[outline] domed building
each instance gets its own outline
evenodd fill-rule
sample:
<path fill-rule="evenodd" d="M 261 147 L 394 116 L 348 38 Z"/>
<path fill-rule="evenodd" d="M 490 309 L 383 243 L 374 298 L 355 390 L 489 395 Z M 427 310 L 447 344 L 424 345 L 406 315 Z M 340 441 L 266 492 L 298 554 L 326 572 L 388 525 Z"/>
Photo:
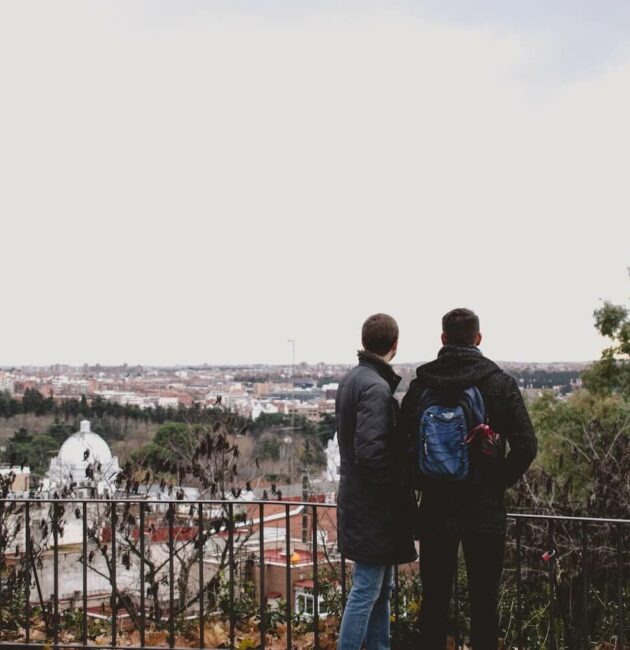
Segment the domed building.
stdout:
<path fill-rule="evenodd" d="M 110 448 L 101 436 L 91 431 L 89 420 L 82 420 L 80 426 L 80 430 L 64 441 L 57 456 L 50 461 L 50 467 L 47 474 L 50 489 L 59 488 L 73 484 L 78 488 L 96 488 L 98 496 L 113 495 L 115 491 L 115 479 L 120 470 L 118 458 L 112 455 Z"/>

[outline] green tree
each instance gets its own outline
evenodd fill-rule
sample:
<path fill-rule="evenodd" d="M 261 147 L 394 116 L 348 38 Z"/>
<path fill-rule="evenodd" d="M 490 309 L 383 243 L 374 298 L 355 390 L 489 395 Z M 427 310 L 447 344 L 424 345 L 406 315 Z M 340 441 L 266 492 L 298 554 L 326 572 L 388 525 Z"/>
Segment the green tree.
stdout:
<path fill-rule="evenodd" d="M 251 426 L 251 430 L 254 435 L 260 435 L 265 432 L 273 431 L 277 432 L 282 431 L 294 431 L 308 435 L 316 432 L 316 425 L 301 414 L 294 417 L 290 415 L 280 413 L 270 414 L 262 413 Z"/>
<path fill-rule="evenodd" d="M 133 454 L 133 460 L 144 462 L 153 469 L 164 468 L 165 464 L 176 463 L 190 463 L 193 457 L 196 446 L 195 430 L 186 424 L 174 422 L 165 422 L 158 430 L 153 441 Z"/>
<path fill-rule="evenodd" d="M 599 394 L 618 393 L 630 399 L 630 313 L 628 308 L 605 301 L 603 306 L 594 311 L 595 326 L 601 335 L 609 339 L 610 345 L 603 351 L 601 359 L 592 365 L 590 369 L 583 374 L 584 385 L 592 392 Z"/>
<path fill-rule="evenodd" d="M 16 443 L 30 443 L 32 440 L 32 436 L 28 432 L 26 428 L 21 427 L 13 434 L 12 441 Z"/>
<path fill-rule="evenodd" d="M 20 428 L 8 442 L 5 457 L 9 464 L 17 467 L 22 466 L 29 466 L 31 470 L 34 474 L 42 475 L 47 471 L 50 459 L 55 455 L 59 448 L 59 443 L 55 438 L 49 435 L 37 435 L 31 436 L 26 429 Z"/>
<path fill-rule="evenodd" d="M 256 442 L 254 448 L 255 457 L 261 460 L 271 460 L 275 461 L 279 460 L 280 454 L 280 443 L 276 437 L 267 435 L 267 436 L 259 438 Z"/>
<path fill-rule="evenodd" d="M 26 389 L 22 399 L 22 408 L 24 413 L 33 413 L 36 415 L 45 415 L 51 413 L 55 407 L 53 398 L 51 397 L 46 398 L 37 389 Z"/>
<path fill-rule="evenodd" d="M 548 393 L 534 403 L 531 408 L 532 419 L 539 438 L 539 455 L 536 468 L 545 477 L 536 484 L 534 492 L 539 497 L 537 507 L 553 507 L 576 514 L 604 517 L 629 517 L 628 504 L 630 500 L 630 484 L 627 479 L 630 472 L 630 402 L 617 395 L 598 395 L 582 389 L 563 399 Z"/>
<path fill-rule="evenodd" d="M 14 416 L 20 412 L 20 403 L 12 397 L 8 391 L 0 391 L 0 416 L 7 418 Z"/>
<path fill-rule="evenodd" d="M 29 461 L 29 456 L 31 449 L 32 436 L 28 432 L 26 428 L 22 427 L 14 432 L 13 436 L 8 440 L 4 454 L 3 460 L 11 466 L 27 465 Z"/>
<path fill-rule="evenodd" d="M 60 446 L 68 437 L 74 433 L 74 428 L 70 425 L 62 423 L 59 419 L 55 419 L 54 423 L 47 428 L 46 434 L 56 440 Z"/>
<path fill-rule="evenodd" d="M 628 309 L 605 302 L 594 314 L 596 328 L 612 342 L 603 352 L 601 358 L 583 374 L 585 388 L 563 398 L 548 393 L 534 403 L 530 410 L 539 441 L 539 455 L 536 465 L 510 495 L 509 509 L 557 515 L 630 518 L 630 374 L 630 323 Z M 598 596 L 589 598 L 589 635 L 592 640 L 610 639 L 616 632 L 613 613 L 615 596 L 612 592 L 618 578 L 616 547 L 619 531 L 613 527 L 600 525 L 588 528 L 588 543 L 591 550 L 588 571 L 591 590 Z M 579 530 L 560 522 L 556 524 L 555 541 L 557 552 L 557 614 L 566 647 L 581 647 L 586 641 L 582 636 L 582 627 L 574 612 L 583 612 L 586 605 L 584 599 L 585 587 Z M 547 526 L 532 521 L 524 531 L 523 547 L 529 556 L 528 563 L 535 566 L 541 554 L 549 545 Z M 525 589 L 534 594 L 540 588 L 540 575 L 533 571 L 524 578 Z M 628 563 L 630 554 L 626 545 L 621 560 Z"/>
<path fill-rule="evenodd" d="M 31 450 L 29 458 L 29 462 L 31 465 L 31 469 L 35 474 L 44 475 L 49 467 L 49 463 L 51 458 L 56 455 L 59 449 L 59 445 L 57 441 L 49 435 L 34 435 L 31 444 Z"/>

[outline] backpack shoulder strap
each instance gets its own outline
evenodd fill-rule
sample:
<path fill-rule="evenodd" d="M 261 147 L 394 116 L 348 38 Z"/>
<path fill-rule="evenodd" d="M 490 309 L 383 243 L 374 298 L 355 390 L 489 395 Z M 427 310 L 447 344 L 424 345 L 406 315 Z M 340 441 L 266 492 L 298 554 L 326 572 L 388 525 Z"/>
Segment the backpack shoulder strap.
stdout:
<path fill-rule="evenodd" d="M 438 393 L 435 389 L 429 388 L 428 387 L 423 389 L 420 393 L 419 398 L 417 404 L 416 413 L 420 415 L 428 408 L 433 405 L 440 403 L 440 397 Z"/>
<path fill-rule="evenodd" d="M 482 394 L 477 386 L 472 386 L 464 390 L 464 393 L 469 404 L 475 419 L 480 424 L 486 422 L 486 412 L 485 405 Z"/>

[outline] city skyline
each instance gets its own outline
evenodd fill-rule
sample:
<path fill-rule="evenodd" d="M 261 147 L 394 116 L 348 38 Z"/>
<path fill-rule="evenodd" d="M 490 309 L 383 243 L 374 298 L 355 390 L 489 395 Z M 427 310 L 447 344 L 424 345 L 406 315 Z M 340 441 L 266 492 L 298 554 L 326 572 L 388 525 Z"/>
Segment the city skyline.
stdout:
<path fill-rule="evenodd" d="M 0 371 L 9 371 L 13 369 L 34 369 L 39 371 L 50 370 L 52 374 L 59 374 L 67 370 L 78 371 L 86 369 L 93 373 L 96 369 L 114 369 L 118 370 L 127 369 L 131 371 L 140 368 L 144 370 L 176 370 L 249 369 L 286 369 L 290 372 L 292 365 L 291 361 L 283 363 L 245 362 L 232 363 L 228 362 L 218 363 L 207 362 L 189 363 L 157 364 L 135 363 L 106 364 L 98 362 L 92 363 L 87 362 L 76 364 L 59 363 L 43 364 L 19 364 L 7 365 L 0 364 Z M 569 361 L 565 360 L 547 361 L 527 361 L 496 359 L 497 363 L 515 367 L 520 366 L 544 367 L 563 366 L 576 368 L 589 365 L 597 360 Z M 310 361 L 296 359 L 295 368 L 307 368 L 311 371 L 320 366 L 324 368 L 347 368 L 353 366 L 357 361 L 346 362 Z M 422 359 L 406 361 L 395 358 L 390 362 L 394 366 L 403 366 L 407 367 L 431 361 L 431 359 Z"/>
<path fill-rule="evenodd" d="M 101 366 L 62 366 L 14 368 L 7 370 L 0 368 L 0 411 L 5 417 L 21 407 L 24 411 L 35 410 L 39 413 L 74 400 L 76 404 L 85 399 L 87 403 L 98 404 L 97 411 L 114 404 L 142 410 L 161 408 L 166 409 L 227 407 L 255 420 L 262 414 L 303 415 L 314 420 L 334 414 L 336 392 L 341 378 L 349 371 L 349 366 L 338 364 L 304 364 L 295 365 L 185 366 L 181 367 Z M 503 363 L 503 367 L 533 399 L 537 397 L 544 388 L 564 396 L 581 385 L 580 375 L 585 366 L 577 363 L 539 364 Z M 415 364 L 394 364 L 401 378 L 398 391 L 403 392 L 415 375 Z"/>

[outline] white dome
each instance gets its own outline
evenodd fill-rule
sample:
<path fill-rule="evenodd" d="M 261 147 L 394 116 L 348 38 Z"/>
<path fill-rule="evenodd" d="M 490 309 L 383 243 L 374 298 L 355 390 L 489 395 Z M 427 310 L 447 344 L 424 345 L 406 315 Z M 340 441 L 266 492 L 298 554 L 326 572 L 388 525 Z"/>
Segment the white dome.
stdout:
<path fill-rule="evenodd" d="M 103 494 L 105 490 L 113 491 L 114 487 L 113 481 L 120 470 L 118 459 L 113 456 L 107 443 L 97 434 L 90 431 L 90 422 L 84 419 L 81 423 L 81 430 L 73 434 L 63 443 L 57 456 L 51 459 L 48 477 L 52 485 L 56 487 L 73 483 L 80 485 L 96 485 L 99 494 Z M 92 476 L 87 476 L 87 469 L 89 465 L 93 468 Z"/>
<path fill-rule="evenodd" d="M 71 466 L 78 466 L 96 463 L 107 465 L 112 461 L 112 455 L 108 445 L 98 434 L 91 432 L 84 433 L 78 432 L 68 438 L 61 446 L 58 456 L 61 464 Z M 86 459 L 85 457 L 86 451 L 89 452 Z"/>

